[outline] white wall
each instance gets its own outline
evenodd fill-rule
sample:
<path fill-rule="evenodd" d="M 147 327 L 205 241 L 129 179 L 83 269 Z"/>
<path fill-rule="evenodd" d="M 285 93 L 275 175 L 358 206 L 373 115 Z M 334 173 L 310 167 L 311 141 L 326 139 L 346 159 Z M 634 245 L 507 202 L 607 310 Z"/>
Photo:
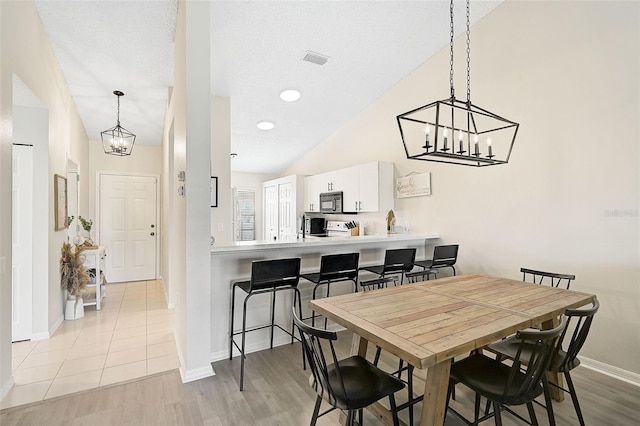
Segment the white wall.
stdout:
<path fill-rule="evenodd" d="M 231 135 L 230 124 L 230 99 L 226 97 L 212 96 L 211 117 L 212 130 L 211 137 L 211 176 L 218 177 L 218 207 L 211 208 L 211 235 L 214 236 L 217 244 L 225 244 L 232 242 L 232 228 L 231 224 L 233 211 L 231 188 L 230 153 L 230 139 Z"/>
<path fill-rule="evenodd" d="M 46 185 L 40 186 L 47 188 L 46 205 L 44 209 L 47 225 L 38 235 L 41 247 L 46 247 L 48 261 L 43 279 L 47 284 L 48 302 L 42 313 L 47 319 L 48 332 L 52 332 L 62 319 L 62 296 L 58 263 L 60 248 L 66 237 L 66 231 L 54 231 L 53 218 L 53 173 L 66 174 L 67 158 L 86 168 L 89 153 L 84 146 L 89 142 L 86 134 L 32 2 L 0 2 L 0 124 L 0 197 L 2 204 L 0 211 L 0 257 L 5 265 L 11 265 L 11 172 L 12 116 L 12 83 L 13 75 L 17 76 L 42 103 L 49 113 L 47 165 L 39 167 L 47 176 Z M 11 296 L 11 275 L 6 266 L 0 281 L 0 361 L 0 395 L 8 390 L 11 382 Z M 81 199 L 88 199 L 85 187 L 81 187 Z"/>
<path fill-rule="evenodd" d="M 395 200 L 397 216 L 409 221 L 413 232 L 439 232 L 444 243 L 460 243 L 459 272 L 481 272 L 519 279 L 520 266 L 577 274 L 573 289 L 597 294 L 602 305 L 582 354 L 640 382 L 640 251 L 639 106 L 640 2 L 568 2 L 506 1 L 475 25 L 471 32 L 472 102 L 521 124 L 510 164 L 482 169 L 409 160 L 405 158 L 395 116 L 432 101 L 448 97 L 449 54 L 447 46 L 284 173 L 315 173 L 378 159 L 396 162 L 396 177 L 413 172 L 432 172 L 432 196 Z M 456 38 L 456 86 L 459 93 L 465 93 L 464 38 Z M 335 158 L 332 153 L 347 146 L 359 156 Z"/>
<path fill-rule="evenodd" d="M 264 240 L 263 213 L 263 195 L 262 186 L 263 182 L 277 178 L 279 175 L 269 174 L 263 174 L 240 172 L 231 172 L 231 188 L 248 189 L 254 189 L 256 192 L 256 215 L 255 219 L 256 233 L 256 240 Z"/>
<path fill-rule="evenodd" d="M 191 381 L 214 374 L 210 363 L 211 291 L 210 248 L 209 241 L 211 216 L 210 199 L 211 149 L 212 133 L 211 118 L 212 102 L 210 94 L 210 18 L 209 4 L 205 2 L 190 2 L 180 1 L 175 37 L 174 60 L 175 84 L 165 119 L 165 133 L 163 139 L 163 150 L 169 158 L 162 164 L 169 183 L 169 192 L 177 187 L 177 171 L 186 170 L 185 197 L 174 196 L 170 205 L 163 205 L 163 221 L 170 218 L 167 224 L 169 244 L 163 257 L 169 257 L 169 286 L 175 302 L 175 336 L 181 363 L 181 373 L 183 381 Z M 173 125 L 173 138 L 170 130 Z"/>

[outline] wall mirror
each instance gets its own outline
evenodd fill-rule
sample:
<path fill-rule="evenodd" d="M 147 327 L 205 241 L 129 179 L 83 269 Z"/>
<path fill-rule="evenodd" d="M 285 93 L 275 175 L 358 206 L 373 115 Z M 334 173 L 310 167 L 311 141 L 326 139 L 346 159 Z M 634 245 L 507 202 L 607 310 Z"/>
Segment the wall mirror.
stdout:
<path fill-rule="evenodd" d="M 56 231 L 67 229 L 67 181 L 66 177 L 56 174 L 54 176 L 54 226 Z"/>

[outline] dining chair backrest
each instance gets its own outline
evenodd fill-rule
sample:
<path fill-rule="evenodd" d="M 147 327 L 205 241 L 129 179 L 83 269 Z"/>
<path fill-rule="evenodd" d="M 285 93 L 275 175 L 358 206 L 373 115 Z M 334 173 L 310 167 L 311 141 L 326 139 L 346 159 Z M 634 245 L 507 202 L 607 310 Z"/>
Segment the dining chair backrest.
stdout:
<path fill-rule="evenodd" d="M 435 247 L 431 267 L 433 268 L 437 268 L 456 265 L 458 250 L 460 246 L 456 244 L 454 245 L 444 245 Z"/>
<path fill-rule="evenodd" d="M 321 262 L 319 276 L 319 281 L 342 280 L 356 280 L 358 275 L 359 253 L 345 253 L 347 254 L 324 255 L 321 258 Z"/>
<path fill-rule="evenodd" d="M 329 375 L 329 365 L 338 365 L 338 361 L 333 342 L 337 340 L 337 332 L 312 327 L 300 320 L 293 308 L 292 310 L 294 323 L 299 329 L 301 333 L 303 350 L 305 354 L 314 380 L 312 386 L 317 393 L 325 398 L 332 406 L 336 406 L 337 402 L 336 393 L 332 386 L 332 382 L 337 384 L 342 387 L 336 391 L 343 395 L 348 395 L 345 389 L 345 384 L 342 376 L 341 369 L 337 368 L 332 369 L 332 374 L 337 374 L 337 380 L 330 380 Z"/>
<path fill-rule="evenodd" d="M 416 252 L 416 248 L 408 248 L 404 249 L 392 249 L 386 250 L 385 255 L 383 273 L 384 274 L 396 272 L 409 272 L 413 268 L 415 260 Z"/>
<path fill-rule="evenodd" d="M 598 300 L 594 299 L 592 307 L 585 309 L 571 309 L 564 311 L 568 321 L 568 325 L 565 329 L 557 344 L 556 352 L 559 357 L 559 361 L 553 363 L 551 367 L 554 371 L 561 372 L 569 371 L 576 366 L 575 361 L 579 352 L 587 338 L 593 319 L 600 306 Z M 567 330 L 574 328 L 565 351 L 563 349 L 564 342 Z"/>
<path fill-rule="evenodd" d="M 254 261 L 252 262 L 250 283 L 250 291 L 286 286 L 297 287 L 299 280 L 301 258 L 287 258 L 281 259 Z"/>
<path fill-rule="evenodd" d="M 527 277 L 529 276 L 533 283 L 540 284 L 548 284 L 552 287 L 558 288 L 561 286 L 569 290 L 572 281 L 575 280 L 575 275 L 555 273 L 536 270 L 525 268 L 521 268 L 520 270 L 523 274 L 523 281 L 527 282 Z"/>
<path fill-rule="evenodd" d="M 556 328 L 548 330 L 540 330 L 530 329 L 518 331 L 515 336 L 519 343 L 518 349 L 514 358 L 506 385 L 503 391 L 503 403 L 509 404 L 512 401 L 517 401 L 524 396 L 532 393 L 535 388 L 539 386 L 555 352 L 556 347 L 556 343 L 561 334 L 566 330 L 567 320 L 563 317 L 560 324 Z M 521 369 L 522 365 L 528 366 L 523 372 Z M 526 354 L 527 359 L 522 358 Z"/>

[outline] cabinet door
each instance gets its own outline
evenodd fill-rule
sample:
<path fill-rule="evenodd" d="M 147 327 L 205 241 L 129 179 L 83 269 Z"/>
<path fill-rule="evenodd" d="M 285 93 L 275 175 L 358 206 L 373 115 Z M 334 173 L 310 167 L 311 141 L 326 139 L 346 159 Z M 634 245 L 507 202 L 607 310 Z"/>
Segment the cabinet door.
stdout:
<path fill-rule="evenodd" d="M 264 208 L 264 235 L 266 240 L 275 240 L 278 235 L 278 189 L 276 185 L 266 186 L 263 188 L 264 192 L 263 196 Z"/>
<path fill-rule="evenodd" d="M 317 175 L 313 176 L 309 176 L 304 178 L 304 212 L 319 212 L 319 196 L 322 191 L 323 184 L 323 180 Z"/>
<path fill-rule="evenodd" d="M 359 212 L 370 212 L 387 211 L 394 208 L 393 180 L 394 176 L 393 171 L 393 163 L 379 162 L 373 162 L 358 166 L 359 174 Z"/>
<path fill-rule="evenodd" d="M 335 183 L 336 191 L 343 191 L 343 212 L 354 212 L 358 211 L 359 191 L 359 187 L 360 183 L 359 180 L 358 167 L 352 167 L 338 170 L 333 173 L 333 179 Z"/>

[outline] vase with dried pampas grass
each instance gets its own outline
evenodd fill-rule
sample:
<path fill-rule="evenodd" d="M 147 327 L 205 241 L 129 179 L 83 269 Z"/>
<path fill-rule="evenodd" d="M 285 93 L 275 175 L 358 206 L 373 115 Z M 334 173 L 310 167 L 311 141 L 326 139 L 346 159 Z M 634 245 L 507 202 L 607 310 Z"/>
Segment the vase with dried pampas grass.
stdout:
<path fill-rule="evenodd" d="M 84 265 L 84 260 L 80 250 L 74 250 L 71 244 L 63 243 L 61 250 L 60 266 L 61 278 L 61 285 L 67 292 L 67 308 L 65 311 L 65 319 L 72 319 L 81 317 L 84 313 L 82 298 L 82 292 L 90 281 L 90 277 Z M 73 314 L 67 314 L 69 302 L 73 303 Z M 82 313 L 78 312 L 82 307 Z M 70 316 L 73 318 L 68 318 Z"/>

